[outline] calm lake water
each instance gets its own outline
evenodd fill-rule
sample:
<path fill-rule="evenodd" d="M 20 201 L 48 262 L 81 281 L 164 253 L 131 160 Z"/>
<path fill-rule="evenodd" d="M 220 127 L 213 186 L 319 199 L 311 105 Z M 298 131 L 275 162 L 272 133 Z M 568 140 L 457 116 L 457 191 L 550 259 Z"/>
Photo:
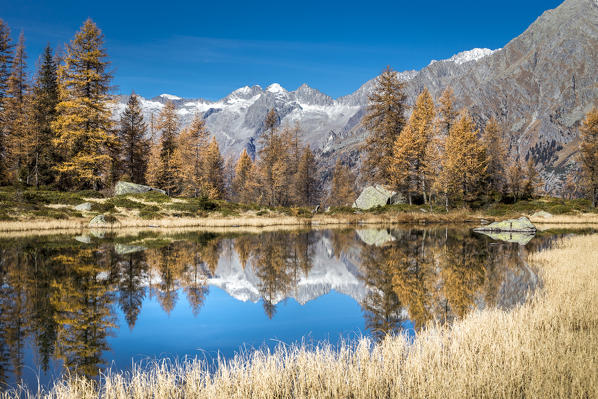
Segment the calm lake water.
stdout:
<path fill-rule="evenodd" d="M 272 347 L 282 343 L 317 343 L 323 340 L 335 343 L 342 338 L 351 339 L 364 335 L 379 339 L 387 334 L 405 333 L 414 336 L 429 320 L 447 324 L 475 309 L 493 306 L 508 308 L 522 302 L 539 283 L 535 271 L 526 264 L 526 254 L 549 246 L 557 237 L 547 233 L 523 245 L 498 242 L 465 229 L 415 227 L 398 229 L 334 230 L 275 232 L 256 234 L 220 234 L 196 232 L 161 234 L 152 232 L 126 237 L 108 233 L 10 238 L 0 238 L 0 391 L 21 382 L 36 387 L 38 379 L 45 386 L 66 370 L 92 376 L 109 367 L 116 370 L 129 369 L 133 363 L 150 359 L 196 357 L 211 359 L 217 356 L 231 357 L 241 349 Z"/>

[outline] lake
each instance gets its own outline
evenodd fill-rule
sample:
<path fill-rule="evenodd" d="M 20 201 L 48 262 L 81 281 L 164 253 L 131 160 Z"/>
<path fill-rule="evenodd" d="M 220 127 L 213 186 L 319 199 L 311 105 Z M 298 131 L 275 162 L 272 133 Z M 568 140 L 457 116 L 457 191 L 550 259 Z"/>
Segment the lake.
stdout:
<path fill-rule="evenodd" d="M 507 309 L 523 302 L 540 283 L 534 269 L 526 263 L 527 253 L 547 248 L 559 236 L 545 232 L 524 245 L 497 241 L 464 228 L 412 228 L 279 231 L 262 233 L 214 233 L 193 231 L 124 233 L 90 232 L 83 234 L 0 238 L 0 389 L 7 389 L 21 382 L 34 387 L 49 384 L 66 371 L 94 377 L 107 368 L 126 371 L 135 362 L 167 359 L 232 357 L 238 351 L 296 343 L 315 344 L 367 336 L 380 340 L 388 334 L 407 334 L 416 340 L 417 331 L 428 322 L 450 323 L 475 309 L 495 306 Z"/>

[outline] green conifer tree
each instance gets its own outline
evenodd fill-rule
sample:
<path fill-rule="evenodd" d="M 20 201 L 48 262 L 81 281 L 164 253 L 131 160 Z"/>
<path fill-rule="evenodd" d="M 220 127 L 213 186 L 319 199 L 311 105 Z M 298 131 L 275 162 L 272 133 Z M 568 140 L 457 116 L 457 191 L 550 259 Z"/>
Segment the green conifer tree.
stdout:
<path fill-rule="evenodd" d="M 144 121 L 140 104 L 136 95 L 132 93 L 120 120 L 119 140 L 121 144 L 122 162 L 122 167 L 123 171 L 130 179 L 133 183 L 142 184 L 146 184 L 145 177 L 149 157 L 150 143 L 146 136 L 147 127 Z"/>

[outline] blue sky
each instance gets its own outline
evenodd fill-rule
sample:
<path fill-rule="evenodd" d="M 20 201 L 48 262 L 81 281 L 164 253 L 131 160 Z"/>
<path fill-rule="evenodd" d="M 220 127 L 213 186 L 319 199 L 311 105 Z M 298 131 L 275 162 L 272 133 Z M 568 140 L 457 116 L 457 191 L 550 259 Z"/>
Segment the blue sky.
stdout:
<path fill-rule="evenodd" d="M 457 52 L 477 47 L 499 48 L 521 33 L 544 11 L 558 6 L 562 0 L 448 1 L 444 0 L 412 1 L 270 1 L 131 1 L 84 1 L 0 0 L 0 17 L 11 26 L 15 40 L 21 30 L 25 33 L 29 62 L 33 65 L 46 43 L 57 47 L 70 40 L 86 18 L 91 17 L 103 31 L 115 76 L 116 92 L 128 94 L 132 90 L 146 97 L 167 93 L 190 98 L 200 97 L 215 100 L 242 86 L 258 84 L 264 87 L 275 81 L 292 91 L 304 82 L 334 97 L 348 94 L 376 75 L 388 64 L 398 70 L 421 69 L 433 59 L 446 59 Z"/>

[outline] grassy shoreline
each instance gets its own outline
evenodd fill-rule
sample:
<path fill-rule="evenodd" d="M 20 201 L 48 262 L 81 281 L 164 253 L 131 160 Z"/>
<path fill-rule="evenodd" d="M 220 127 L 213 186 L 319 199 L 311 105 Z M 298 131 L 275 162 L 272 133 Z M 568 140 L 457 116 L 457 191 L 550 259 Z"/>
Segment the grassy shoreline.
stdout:
<path fill-rule="evenodd" d="M 5 398 L 22 397 L 56 399 L 87 398 L 291 398 L 442 398 L 451 397 L 474 398 L 569 397 L 584 398 L 594 397 L 598 388 L 598 298 L 595 294 L 598 285 L 598 235 L 570 237 L 550 250 L 532 255 L 529 261 L 538 268 L 545 287 L 526 303 L 510 311 L 487 309 L 475 312 L 450 327 L 431 325 L 419 334 L 414 343 L 401 336 L 388 338 L 379 344 L 364 340 L 337 348 L 281 347 L 274 353 L 256 352 L 242 355 L 228 362 L 222 362 L 216 372 L 208 372 L 206 363 L 191 361 L 176 364 L 162 363 L 124 373 L 107 373 L 98 384 L 82 378 L 64 379 L 50 391 L 38 393 L 15 391 L 3 394 Z"/>

